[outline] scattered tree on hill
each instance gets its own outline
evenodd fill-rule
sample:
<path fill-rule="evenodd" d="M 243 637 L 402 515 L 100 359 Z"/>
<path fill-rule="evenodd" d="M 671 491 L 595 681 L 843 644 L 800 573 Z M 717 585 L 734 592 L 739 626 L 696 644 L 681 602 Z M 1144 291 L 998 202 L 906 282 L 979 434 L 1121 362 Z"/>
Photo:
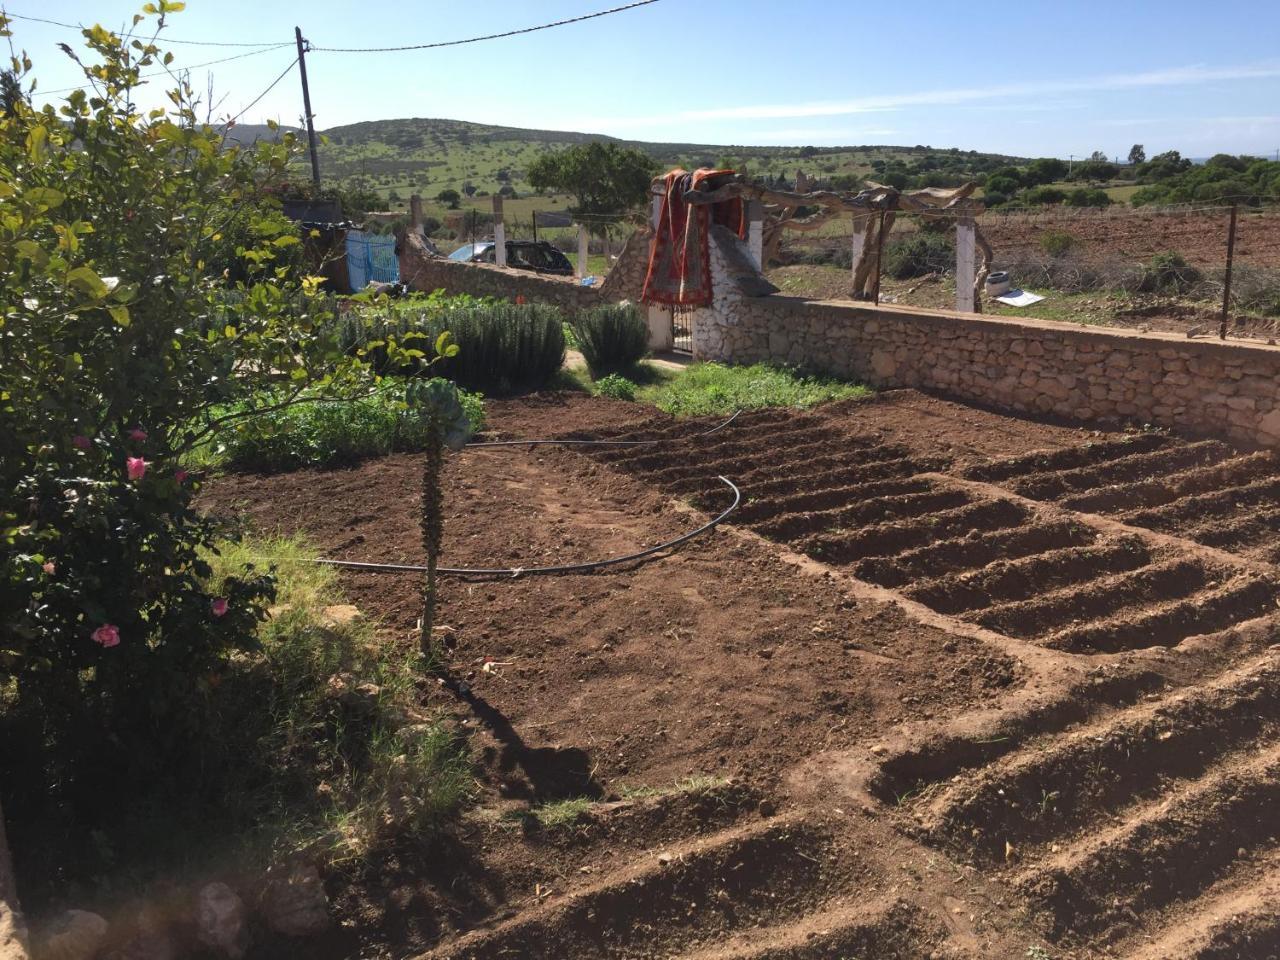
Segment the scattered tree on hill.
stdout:
<path fill-rule="evenodd" d="M 1140 144 L 1134 144 L 1131 148 L 1128 155 L 1128 162 L 1132 167 L 1144 163 L 1146 158 L 1144 146 Z"/>
<path fill-rule="evenodd" d="M 1023 181 L 1028 184 L 1043 185 L 1064 179 L 1069 171 L 1066 163 L 1056 158 L 1040 158 L 1028 164 L 1023 174 Z"/>
<path fill-rule="evenodd" d="M 589 142 L 563 150 L 541 154 L 530 166 L 526 176 L 530 184 L 541 190 L 549 189 L 572 194 L 574 202 L 570 209 L 573 214 L 612 215 L 620 214 L 643 203 L 649 194 L 650 183 L 658 165 L 649 155 L 639 150 L 621 147 L 613 143 Z"/>
<path fill-rule="evenodd" d="M 1108 158 L 1104 151 L 1096 150 L 1090 155 L 1089 160 L 1095 162 L 1106 162 Z"/>
<path fill-rule="evenodd" d="M 449 209 L 459 209 L 461 198 L 460 193 L 454 189 L 451 188 L 442 190 L 437 194 L 435 199 L 439 202 L 448 206 Z"/>
<path fill-rule="evenodd" d="M 463 184 L 463 192 L 469 197 L 475 196 L 477 192 L 477 187 L 469 181 Z"/>

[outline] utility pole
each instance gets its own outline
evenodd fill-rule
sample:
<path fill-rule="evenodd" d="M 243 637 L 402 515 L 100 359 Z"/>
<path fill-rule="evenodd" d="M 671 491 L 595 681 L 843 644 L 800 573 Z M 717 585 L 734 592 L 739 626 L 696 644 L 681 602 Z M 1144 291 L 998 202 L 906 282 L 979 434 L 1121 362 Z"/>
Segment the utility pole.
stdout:
<path fill-rule="evenodd" d="M 308 137 L 313 183 L 317 200 L 321 185 L 316 142 L 306 69 L 305 57 L 306 45 L 302 35 L 300 27 L 295 27 L 295 31 L 304 103 L 305 119 Z"/>

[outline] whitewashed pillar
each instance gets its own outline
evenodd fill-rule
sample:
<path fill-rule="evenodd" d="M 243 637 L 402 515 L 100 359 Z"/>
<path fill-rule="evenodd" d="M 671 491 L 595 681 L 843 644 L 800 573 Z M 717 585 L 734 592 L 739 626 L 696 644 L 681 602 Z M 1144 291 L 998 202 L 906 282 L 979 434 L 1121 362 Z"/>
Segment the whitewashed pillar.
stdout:
<path fill-rule="evenodd" d="M 974 220 L 969 217 L 957 221 L 956 252 L 956 311 L 974 314 L 975 310 L 976 249 L 975 234 L 976 225 Z"/>
<path fill-rule="evenodd" d="M 410 201 L 411 223 L 410 225 L 412 230 L 420 235 L 425 235 L 422 205 L 422 197 L 416 193 L 411 195 Z"/>
<path fill-rule="evenodd" d="M 648 305 L 647 316 L 649 333 L 648 346 L 654 352 L 671 351 L 674 341 L 674 336 L 671 309 L 658 305 Z M 651 200 L 651 225 L 656 239 L 656 232 L 659 224 L 664 194 L 660 188 L 653 192 Z"/>
<path fill-rule="evenodd" d="M 505 245 L 505 227 L 503 213 L 503 198 L 495 194 L 492 199 L 493 205 L 495 253 L 495 263 L 500 266 L 507 266 L 507 253 Z"/>
<path fill-rule="evenodd" d="M 851 248 L 851 273 L 856 287 L 858 268 L 864 252 L 869 234 L 873 216 L 869 214 L 854 214 L 853 221 Z M 860 290 L 854 289 L 855 296 L 859 294 Z"/>
<path fill-rule="evenodd" d="M 751 199 L 747 205 L 747 212 L 748 224 L 747 237 L 748 247 L 756 266 L 759 271 L 764 272 L 763 253 L 763 221 L 764 215 L 763 204 L 757 199 Z"/>
<path fill-rule="evenodd" d="M 580 279 L 587 276 L 588 247 L 589 234 L 586 225 L 580 223 L 578 226 L 578 243 L 577 276 Z"/>

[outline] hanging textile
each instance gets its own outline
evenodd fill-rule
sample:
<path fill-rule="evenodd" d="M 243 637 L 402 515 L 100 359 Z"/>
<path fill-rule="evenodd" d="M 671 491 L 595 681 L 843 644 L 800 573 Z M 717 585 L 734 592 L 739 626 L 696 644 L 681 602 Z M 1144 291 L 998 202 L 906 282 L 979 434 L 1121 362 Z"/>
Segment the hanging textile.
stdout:
<path fill-rule="evenodd" d="M 714 204 L 688 204 L 683 197 L 691 189 L 714 190 L 720 182 L 735 174 L 732 170 L 700 169 L 692 173 L 676 168 L 664 176 L 664 192 L 641 300 L 645 303 L 671 306 L 682 312 L 710 305 L 712 298 L 712 281 L 709 262 L 709 229 L 712 224 L 722 224 L 741 238 L 745 237 L 746 223 L 744 205 L 740 197 Z"/>

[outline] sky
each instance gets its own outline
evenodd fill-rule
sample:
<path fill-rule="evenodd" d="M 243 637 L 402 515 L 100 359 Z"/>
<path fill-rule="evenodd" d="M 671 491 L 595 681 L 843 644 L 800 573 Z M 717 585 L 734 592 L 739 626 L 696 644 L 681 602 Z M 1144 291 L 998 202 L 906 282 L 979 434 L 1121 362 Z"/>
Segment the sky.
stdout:
<path fill-rule="evenodd" d="M 1149 156 L 1172 148 L 1195 158 L 1223 152 L 1278 156 L 1280 140 L 1280 3 L 1263 0 L 1150 0 L 955 4 L 922 0 L 902 8 L 805 0 L 664 0 L 615 14 L 530 34 L 441 49 L 369 53 L 332 52 L 325 47 L 384 47 L 454 40 L 524 27 L 607 9 L 626 0 L 473 0 L 469 3 L 406 0 L 398 4 L 329 0 L 190 0 L 161 35 L 177 41 L 287 44 L 276 50 L 172 43 L 176 66 L 188 65 L 197 90 L 213 84 L 218 119 L 243 113 L 241 121 L 297 124 L 303 112 L 296 68 L 253 103 L 293 62 L 295 24 L 315 49 L 306 58 L 316 125 L 321 130 L 362 120 L 427 117 L 603 134 L 650 141 L 764 145 L 921 144 L 1031 156 L 1125 155 L 1140 142 Z M 73 29 L 15 19 L 12 42 L 32 57 L 43 101 L 83 79 L 57 44 L 81 39 Z M 3 0 L 7 13 L 122 29 L 142 0 Z M 141 104 L 158 105 L 163 90 L 158 79 Z M 250 56 L 209 66 L 199 64 L 246 53 Z"/>

